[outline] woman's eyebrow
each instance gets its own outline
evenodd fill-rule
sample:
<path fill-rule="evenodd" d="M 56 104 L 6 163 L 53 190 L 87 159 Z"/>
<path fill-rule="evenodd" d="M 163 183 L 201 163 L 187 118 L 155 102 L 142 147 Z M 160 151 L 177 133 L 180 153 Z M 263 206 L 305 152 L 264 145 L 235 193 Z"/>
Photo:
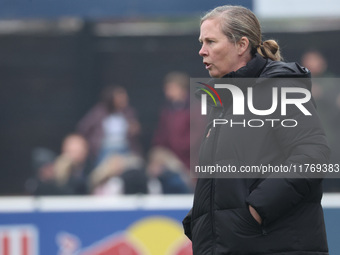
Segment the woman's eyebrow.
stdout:
<path fill-rule="evenodd" d="M 204 40 L 206 41 L 207 40 L 213 40 L 213 38 L 211 37 L 206 37 L 202 39 L 200 36 L 198 39 L 199 42 L 205 41 Z"/>

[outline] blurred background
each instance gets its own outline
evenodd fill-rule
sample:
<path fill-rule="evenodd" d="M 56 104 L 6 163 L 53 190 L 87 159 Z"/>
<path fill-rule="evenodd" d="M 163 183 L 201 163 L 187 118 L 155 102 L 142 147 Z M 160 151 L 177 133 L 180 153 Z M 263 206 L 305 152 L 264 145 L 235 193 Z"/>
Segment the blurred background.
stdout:
<path fill-rule="evenodd" d="M 189 126 L 188 89 L 190 77 L 208 77 L 198 52 L 200 47 L 198 40 L 200 17 L 207 11 L 221 4 L 233 4 L 242 5 L 254 11 L 262 25 L 264 39 L 278 39 L 285 61 L 296 61 L 309 68 L 314 78 L 329 78 L 327 84 L 322 86 L 315 80 L 313 92 L 333 150 L 332 162 L 339 163 L 340 93 L 336 78 L 340 75 L 340 4 L 337 0 L 311 1 L 292 1 L 246 0 L 236 1 L 198 0 L 194 1 L 82 0 L 0 0 L 0 166 L 1 170 L 0 195 L 4 196 L 1 207 L 6 217 L 0 220 L 0 224 L 23 224 L 21 228 L 8 228 L 9 238 L 34 254 L 72 254 L 82 248 L 83 254 L 97 254 L 94 247 L 90 252 L 84 248 L 114 233 L 113 229 L 139 235 L 133 224 L 146 225 L 143 229 L 149 231 L 160 221 L 168 232 L 173 229 L 174 240 L 182 242 L 172 254 L 190 254 L 187 241 L 183 241 L 179 221 L 190 207 L 195 181 L 188 175 L 189 161 Z M 95 236 L 82 234 L 81 223 L 66 230 L 74 220 L 74 214 L 64 214 L 65 221 L 60 230 L 55 226 L 48 229 L 45 223 L 52 217 L 47 211 L 78 211 L 75 202 L 87 213 L 98 200 L 61 200 L 57 197 L 46 199 L 39 196 L 64 195 L 83 195 L 90 194 L 101 199 L 95 216 L 83 215 L 82 221 L 91 222 L 94 218 L 102 217 L 109 221 L 112 215 L 103 216 L 102 210 L 109 211 L 116 217 L 123 219 L 117 228 L 117 222 L 101 226 L 104 232 Z M 326 180 L 325 191 L 329 193 L 324 203 L 333 209 L 339 201 L 336 192 L 340 191 L 339 180 Z M 43 222 L 32 222 L 23 216 L 12 218 L 18 210 L 28 211 L 30 215 L 37 211 L 45 212 Z M 150 201 L 143 197 L 147 206 L 134 197 L 127 200 L 120 198 L 122 194 L 150 194 Z M 28 249 L 29 237 L 18 239 L 18 233 L 29 233 L 30 239 L 39 240 L 34 248 Z M 338 211 L 325 211 L 331 229 L 337 230 L 331 220 L 339 215 Z M 119 213 L 123 208 L 108 205 L 127 204 L 132 206 L 124 208 L 131 214 L 129 221 Z M 115 247 L 125 247 L 128 239 L 124 233 L 124 237 L 114 238 Z M 162 194 L 186 194 L 181 198 L 168 196 L 167 200 L 151 198 Z M 3 248 L 3 255 L 27 254 Z M 121 253 L 107 249 L 105 254 L 139 254 L 131 249 L 131 253 Z M 154 214 L 154 210 L 163 210 L 158 218 L 144 218 Z M 50 233 L 45 242 L 38 236 L 45 231 Z M 149 254 L 165 254 L 156 249 L 150 248 Z M 35 200 L 22 200 L 25 195 L 35 196 Z M 174 205 L 179 205 L 176 212 Z"/>

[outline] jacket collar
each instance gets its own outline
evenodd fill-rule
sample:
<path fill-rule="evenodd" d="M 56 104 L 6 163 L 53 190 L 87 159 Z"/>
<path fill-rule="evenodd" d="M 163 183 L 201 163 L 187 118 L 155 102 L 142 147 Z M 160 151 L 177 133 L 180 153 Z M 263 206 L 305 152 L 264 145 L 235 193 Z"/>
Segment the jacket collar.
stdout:
<path fill-rule="evenodd" d="M 225 78 L 254 78 L 259 77 L 261 73 L 266 65 L 268 61 L 268 60 L 264 58 L 260 55 L 257 52 L 254 56 L 247 64 L 236 71 L 231 72 L 222 77 Z"/>

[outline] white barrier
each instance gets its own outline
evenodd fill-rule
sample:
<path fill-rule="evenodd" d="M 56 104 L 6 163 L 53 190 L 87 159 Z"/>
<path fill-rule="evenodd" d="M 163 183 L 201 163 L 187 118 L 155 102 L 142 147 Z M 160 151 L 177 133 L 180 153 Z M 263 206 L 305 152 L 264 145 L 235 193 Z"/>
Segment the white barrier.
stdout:
<path fill-rule="evenodd" d="M 29 212 L 38 211 L 42 212 L 57 211 L 100 211 L 123 210 L 139 210 L 162 209 L 166 210 L 179 209 L 190 209 L 193 202 L 193 195 L 126 195 L 124 196 L 66 196 L 23 197 L 0 197 L 0 213 L 21 212 Z M 340 193 L 325 193 L 322 200 L 322 204 L 324 208 L 340 208 Z"/>

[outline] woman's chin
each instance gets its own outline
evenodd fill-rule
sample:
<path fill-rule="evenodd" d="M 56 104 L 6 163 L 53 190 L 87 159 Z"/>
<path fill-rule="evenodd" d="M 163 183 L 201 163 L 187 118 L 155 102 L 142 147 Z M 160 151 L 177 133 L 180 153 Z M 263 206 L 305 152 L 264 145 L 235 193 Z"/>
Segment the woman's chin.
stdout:
<path fill-rule="evenodd" d="M 209 73 L 210 77 L 215 78 L 220 78 L 223 76 L 220 76 L 220 75 L 213 72 L 208 71 L 210 72 Z"/>

